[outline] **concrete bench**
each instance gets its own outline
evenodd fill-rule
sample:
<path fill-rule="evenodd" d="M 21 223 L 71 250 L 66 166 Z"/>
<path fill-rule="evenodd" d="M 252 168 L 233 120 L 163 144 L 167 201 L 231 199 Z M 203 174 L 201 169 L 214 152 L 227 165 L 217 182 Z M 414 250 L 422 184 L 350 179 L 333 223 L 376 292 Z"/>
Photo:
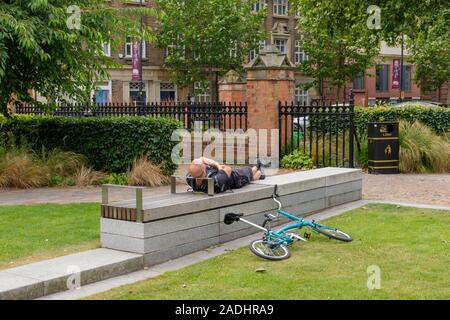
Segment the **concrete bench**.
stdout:
<path fill-rule="evenodd" d="M 205 195 L 195 195 L 189 192 L 165 195 L 112 203 L 102 205 L 101 236 L 102 247 L 142 254 L 144 258 L 144 264 L 148 266 L 156 264 L 257 232 L 258 230 L 242 223 L 226 225 L 222 222 L 226 213 L 244 213 L 246 219 L 259 224 L 264 220 L 264 213 L 273 211 L 277 207 L 271 197 L 276 184 L 279 188 L 279 192 L 284 209 L 300 216 L 306 216 L 326 208 L 362 199 L 362 172 L 357 169 L 331 168 L 320 169 L 269 177 L 265 180 L 257 181 L 244 188 L 212 196 Z M 286 219 L 280 219 L 277 224 L 285 223 Z"/>

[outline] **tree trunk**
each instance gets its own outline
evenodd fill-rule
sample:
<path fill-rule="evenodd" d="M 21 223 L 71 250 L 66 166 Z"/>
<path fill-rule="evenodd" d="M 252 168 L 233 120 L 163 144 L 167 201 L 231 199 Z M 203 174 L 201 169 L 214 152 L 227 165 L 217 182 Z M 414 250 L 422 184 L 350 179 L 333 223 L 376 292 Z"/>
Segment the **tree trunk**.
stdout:
<path fill-rule="evenodd" d="M 447 95 L 446 104 L 449 105 L 450 105 L 450 79 L 448 79 L 447 84 Z"/>
<path fill-rule="evenodd" d="M 215 101 L 219 102 L 219 80 L 218 71 L 215 71 Z"/>

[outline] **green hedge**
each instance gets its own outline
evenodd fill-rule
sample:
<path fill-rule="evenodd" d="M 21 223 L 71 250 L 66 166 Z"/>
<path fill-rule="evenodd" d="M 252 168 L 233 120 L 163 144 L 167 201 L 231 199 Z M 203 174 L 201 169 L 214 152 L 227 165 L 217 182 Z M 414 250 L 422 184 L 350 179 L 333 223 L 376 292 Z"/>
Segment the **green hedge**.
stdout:
<path fill-rule="evenodd" d="M 5 135 L 9 132 L 13 133 L 15 137 L 24 137 L 34 150 L 41 151 L 43 147 L 48 150 L 57 148 L 65 150 L 70 150 L 85 155 L 94 169 L 103 171 L 120 173 L 128 169 L 134 158 L 142 154 L 148 154 L 150 159 L 156 164 L 163 164 L 163 170 L 166 174 L 170 174 L 177 168 L 171 161 L 171 152 L 176 143 L 171 141 L 172 132 L 182 125 L 176 120 L 167 118 L 146 118 L 140 117 L 108 118 L 73 118 L 51 117 L 21 116 L 15 116 L 9 119 L 0 119 L 0 134 Z"/>
<path fill-rule="evenodd" d="M 367 130 L 367 126 L 369 122 L 388 121 L 397 121 L 404 120 L 412 122 L 417 120 L 432 128 L 435 132 L 441 134 L 446 132 L 450 132 L 450 108 L 434 107 L 436 108 L 429 108 L 421 106 L 407 106 L 403 107 L 356 107 L 355 110 L 354 122 L 358 133 L 364 135 Z M 349 119 L 346 117 L 340 119 L 336 127 L 336 117 L 323 117 L 319 115 L 317 116 L 309 116 L 310 124 L 314 129 L 318 128 L 319 132 L 326 133 L 330 131 L 333 133 L 344 129 L 348 130 L 349 126 Z"/>
<path fill-rule="evenodd" d="M 355 108 L 355 116 L 354 121 L 359 133 L 366 132 L 368 122 L 385 121 L 398 121 L 402 120 L 413 121 L 417 120 L 425 124 L 433 129 L 438 133 L 450 132 L 450 108 L 443 108 L 439 107 L 433 108 L 429 108 L 421 106 L 408 106 L 404 107 L 370 107 L 372 108 L 359 107 Z"/>

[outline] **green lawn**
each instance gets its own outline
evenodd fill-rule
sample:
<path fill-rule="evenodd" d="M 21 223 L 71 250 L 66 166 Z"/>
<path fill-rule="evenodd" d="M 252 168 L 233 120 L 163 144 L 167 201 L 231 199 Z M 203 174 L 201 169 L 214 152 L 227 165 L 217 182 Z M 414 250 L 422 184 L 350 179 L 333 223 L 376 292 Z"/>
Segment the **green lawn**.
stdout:
<path fill-rule="evenodd" d="M 0 269 L 6 268 L 85 250 L 91 249 L 99 246 L 99 229 L 100 211 L 99 204 L 90 203 L 86 204 L 72 204 L 62 205 L 54 204 L 7 206 L 0 206 Z"/>
<path fill-rule="evenodd" d="M 351 243 L 336 242 L 314 234 L 310 242 L 294 244 L 291 259 L 280 262 L 265 261 L 253 255 L 246 247 L 180 270 L 168 273 L 158 277 L 122 287 L 91 297 L 93 299 L 290 299 L 450 299 L 450 211 L 428 210 L 377 204 L 373 204 L 330 219 L 325 222 L 352 234 L 355 240 Z M 368 290 L 366 283 L 368 278 L 367 267 L 375 264 L 381 268 L 381 290 Z M 254 272 L 259 268 L 266 268 L 266 273 Z"/>

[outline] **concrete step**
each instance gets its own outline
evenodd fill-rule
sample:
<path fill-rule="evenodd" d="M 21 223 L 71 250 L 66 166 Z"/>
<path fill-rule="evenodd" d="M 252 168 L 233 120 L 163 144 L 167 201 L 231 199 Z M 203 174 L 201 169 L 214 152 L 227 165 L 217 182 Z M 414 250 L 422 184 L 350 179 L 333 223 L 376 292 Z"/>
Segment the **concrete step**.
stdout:
<path fill-rule="evenodd" d="M 0 300 L 10 300 L 33 299 L 68 290 L 76 286 L 89 284 L 143 269 L 143 256 L 138 254 L 131 253 L 108 249 L 95 249 L 87 251 L 57 258 L 17 267 L 0 271 Z"/>

